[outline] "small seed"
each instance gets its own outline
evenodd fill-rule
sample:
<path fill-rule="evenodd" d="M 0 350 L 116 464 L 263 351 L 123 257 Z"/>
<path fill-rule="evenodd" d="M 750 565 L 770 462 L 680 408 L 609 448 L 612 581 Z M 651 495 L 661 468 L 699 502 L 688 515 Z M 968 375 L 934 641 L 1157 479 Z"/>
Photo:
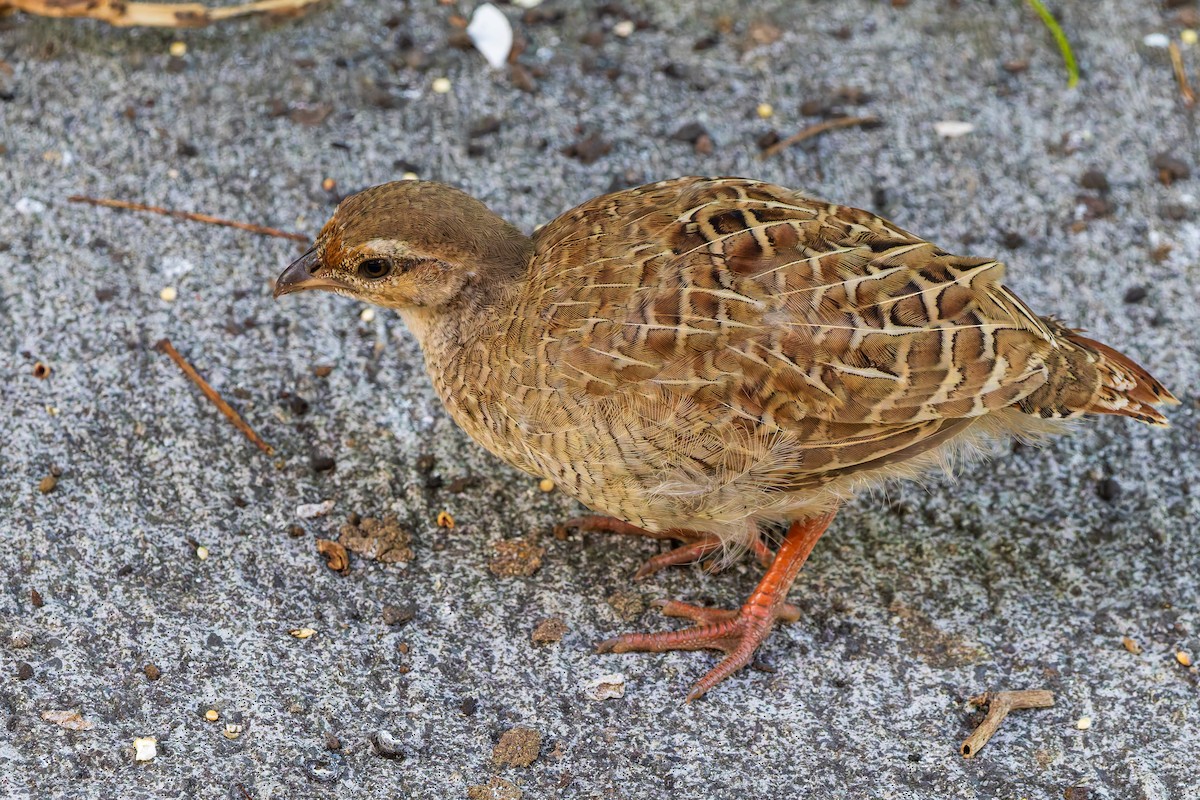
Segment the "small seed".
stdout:
<path fill-rule="evenodd" d="M 53 491 L 57 485 L 58 479 L 53 475 L 46 475 L 38 484 L 39 491 L 43 494 L 47 494 Z"/>
<path fill-rule="evenodd" d="M 539 483 L 539 489 L 543 492 L 548 493 L 554 491 L 555 487 L 555 482 L 547 478 L 541 480 Z"/>
<path fill-rule="evenodd" d="M 763 119 L 768 119 L 774 115 L 774 110 L 772 105 L 766 102 L 758 104 L 756 111 L 758 116 Z"/>
<path fill-rule="evenodd" d="M 304 628 L 300 628 L 289 630 L 289 634 L 295 638 L 303 640 L 312 637 L 316 632 L 314 629 L 305 627 Z"/>
<path fill-rule="evenodd" d="M 451 529 L 455 527 L 455 521 L 452 515 L 445 511 L 441 511 L 437 516 L 436 523 L 438 527 L 441 527 Z"/>
<path fill-rule="evenodd" d="M 143 671 L 149 681 L 157 681 L 161 675 L 161 671 L 159 667 L 152 663 L 148 663 L 143 667 Z"/>
<path fill-rule="evenodd" d="M 1122 644 L 1126 650 L 1132 654 L 1138 655 L 1142 653 L 1142 649 L 1135 640 L 1130 637 L 1123 637 Z"/>
<path fill-rule="evenodd" d="M 43 380 L 49 377 L 51 373 L 51 368 L 41 361 L 35 363 L 32 373 L 35 378 Z"/>
<path fill-rule="evenodd" d="M 209 551 L 205 546 L 201 545 L 196 547 L 195 551 L 196 557 L 200 560 L 206 560 L 209 556 Z"/>
<path fill-rule="evenodd" d="M 364 322 L 369 323 L 375 320 L 376 314 L 375 310 L 372 308 L 365 308 L 360 313 L 360 319 Z"/>
<path fill-rule="evenodd" d="M 216 722 L 219 718 L 219 712 L 215 709 L 209 708 L 205 713 L 205 719 L 211 722 Z"/>
<path fill-rule="evenodd" d="M 1085 716 L 1076 721 L 1075 727 L 1082 732 L 1090 729 L 1092 722 L 1092 718 L 1089 716 Z"/>
<path fill-rule="evenodd" d="M 445 94 L 451 92 L 452 85 L 449 79 L 444 77 L 440 77 L 433 80 L 431 87 L 433 92 L 440 94 Z"/>
<path fill-rule="evenodd" d="M 1185 667 L 1191 667 L 1193 662 L 1190 654 L 1181 650 L 1176 652 L 1175 657 L 1179 664 Z"/>

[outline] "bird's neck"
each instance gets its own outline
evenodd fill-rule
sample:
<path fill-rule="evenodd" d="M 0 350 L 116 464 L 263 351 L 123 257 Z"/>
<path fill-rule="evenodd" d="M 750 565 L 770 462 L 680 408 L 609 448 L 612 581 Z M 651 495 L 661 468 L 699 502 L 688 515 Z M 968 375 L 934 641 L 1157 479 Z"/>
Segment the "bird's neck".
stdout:
<path fill-rule="evenodd" d="M 511 322 L 521 285 L 525 279 L 525 269 L 490 269 L 482 271 L 471 280 L 449 301 L 436 307 L 423 307 L 411 306 L 398 310 L 405 324 L 419 343 L 428 358 L 440 360 L 471 343 L 485 339 Z"/>

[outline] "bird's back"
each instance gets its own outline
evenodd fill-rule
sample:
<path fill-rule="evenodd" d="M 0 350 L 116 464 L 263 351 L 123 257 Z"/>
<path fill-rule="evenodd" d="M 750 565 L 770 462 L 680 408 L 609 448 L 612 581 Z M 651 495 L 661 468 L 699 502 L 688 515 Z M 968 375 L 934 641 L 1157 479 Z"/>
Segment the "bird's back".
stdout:
<path fill-rule="evenodd" d="M 1150 423 L 1164 420 L 1152 406 L 1174 398 L 1128 358 L 1036 315 L 1001 284 L 1004 266 L 993 260 L 955 256 L 862 210 L 827 204 L 772 185 L 741 179 L 681 178 L 599 197 L 566 213 L 538 232 L 529 273 L 503 331 L 486 345 L 496 385 L 505 384 L 501 430 L 492 425 L 490 448 L 527 469 L 553 477 L 589 505 L 650 527 L 703 523 L 720 532 L 754 518 L 789 518 L 829 504 L 862 481 L 908 469 L 974 430 L 1042 429 L 1039 421 L 1095 412 L 1126 414 Z"/>

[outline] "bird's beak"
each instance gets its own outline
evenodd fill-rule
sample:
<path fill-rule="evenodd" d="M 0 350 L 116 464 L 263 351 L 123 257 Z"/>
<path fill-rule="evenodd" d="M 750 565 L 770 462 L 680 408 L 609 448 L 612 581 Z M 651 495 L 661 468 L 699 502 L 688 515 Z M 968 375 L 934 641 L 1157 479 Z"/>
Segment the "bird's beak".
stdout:
<path fill-rule="evenodd" d="M 327 289 L 350 288 L 341 282 L 331 278 L 321 277 L 314 274 L 320 262 L 316 249 L 314 246 L 286 268 L 276 281 L 273 295 L 277 298 L 283 295 L 313 289 Z"/>

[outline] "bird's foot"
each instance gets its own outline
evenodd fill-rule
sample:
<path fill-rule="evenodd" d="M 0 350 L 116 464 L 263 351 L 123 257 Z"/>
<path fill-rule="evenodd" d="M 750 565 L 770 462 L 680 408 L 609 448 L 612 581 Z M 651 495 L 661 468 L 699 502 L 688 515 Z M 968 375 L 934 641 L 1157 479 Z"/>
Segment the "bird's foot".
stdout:
<path fill-rule="evenodd" d="M 777 621 L 795 622 L 801 614 L 796 606 L 782 601 L 766 606 L 746 604 L 740 610 L 714 609 L 676 601 L 659 603 L 662 614 L 690 619 L 695 625 L 679 631 L 624 634 L 600 643 L 596 648 L 601 653 L 654 652 L 709 649 L 724 652 L 726 658 L 694 684 L 686 698 L 689 702 L 700 697 L 723 680 L 751 662 L 757 649 L 766 638 Z"/>
<path fill-rule="evenodd" d="M 725 544 L 721 539 L 713 534 L 677 529 L 660 532 L 652 532 L 611 517 L 596 515 L 588 515 L 570 519 L 561 525 L 560 529 L 573 528 L 587 532 L 601 532 L 643 536 L 659 539 L 667 539 L 683 542 L 680 546 L 648 559 L 634 575 L 635 579 L 645 578 L 669 566 L 692 563 L 724 550 Z M 748 546 L 763 566 L 769 566 L 774 555 L 757 534 Z M 709 570 L 716 571 L 723 563 L 719 557 L 709 561 Z"/>
<path fill-rule="evenodd" d="M 786 602 L 788 590 L 816 542 L 835 516 L 831 513 L 822 517 L 793 524 L 770 567 L 746 603 L 737 611 L 702 607 L 676 601 L 661 603 L 661 610 L 665 615 L 689 619 L 696 624 L 683 630 L 657 633 L 629 633 L 602 642 L 596 647 L 599 653 L 653 652 L 711 649 L 725 653 L 725 659 L 694 684 L 687 697 L 688 702 L 701 696 L 738 670 L 752 662 L 755 652 L 778 621 L 793 622 L 800 618 L 799 608 Z"/>

